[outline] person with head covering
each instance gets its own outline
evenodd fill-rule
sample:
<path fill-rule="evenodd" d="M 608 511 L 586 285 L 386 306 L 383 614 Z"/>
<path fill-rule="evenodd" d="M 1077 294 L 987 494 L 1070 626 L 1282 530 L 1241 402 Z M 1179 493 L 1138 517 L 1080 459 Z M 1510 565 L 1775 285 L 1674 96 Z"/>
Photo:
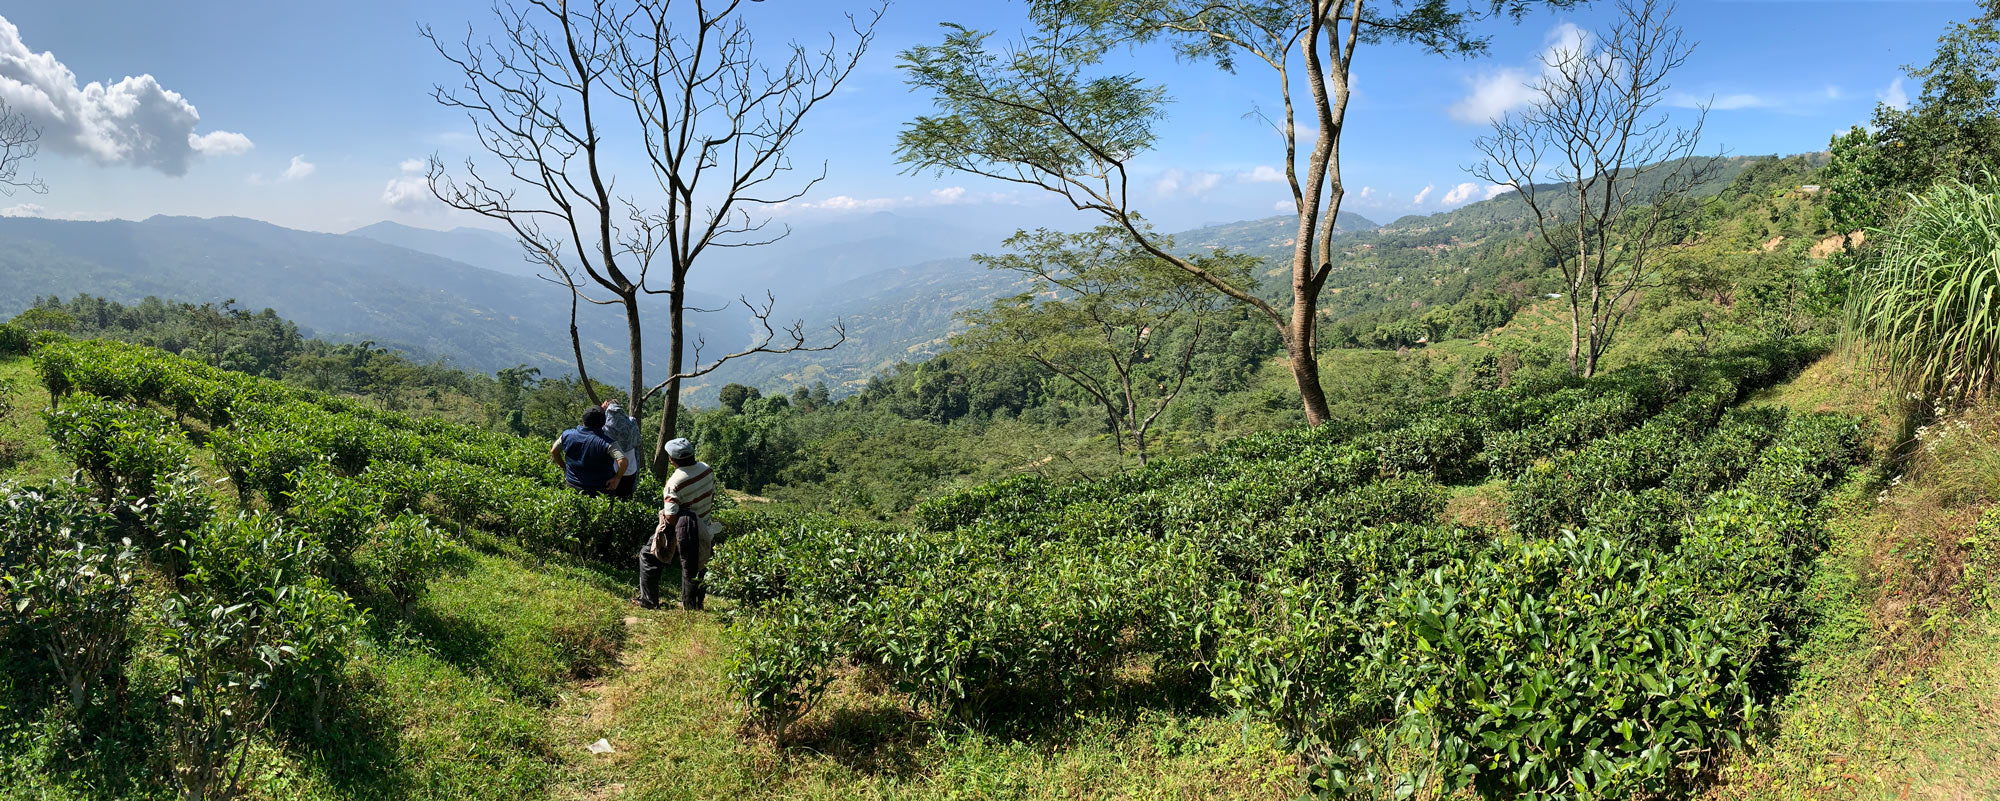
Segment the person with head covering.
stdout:
<path fill-rule="evenodd" d="M 563 466 L 565 482 L 569 487 L 587 495 L 594 496 L 616 491 L 626 468 L 626 459 L 603 431 L 606 415 L 603 409 L 594 406 L 585 411 L 578 427 L 564 431 L 552 445 L 549 454 L 551 460 Z"/>
<path fill-rule="evenodd" d="M 620 479 L 610 494 L 620 499 L 631 499 L 637 485 L 637 476 L 643 465 L 641 450 L 641 429 L 638 421 L 625 413 L 620 404 L 614 400 L 607 400 L 601 406 L 607 415 L 602 430 L 623 456 L 625 461 Z"/>
<path fill-rule="evenodd" d="M 675 469 L 665 482 L 662 493 L 663 504 L 656 530 L 639 554 L 640 568 L 639 596 L 631 600 L 643 608 L 658 607 L 660 574 L 667 563 L 678 561 L 681 571 L 681 607 L 685 610 L 701 610 L 705 599 L 704 577 L 716 527 L 711 519 L 717 487 L 711 467 L 695 459 L 693 443 L 684 438 L 677 438 L 665 444 L 666 456 Z"/>

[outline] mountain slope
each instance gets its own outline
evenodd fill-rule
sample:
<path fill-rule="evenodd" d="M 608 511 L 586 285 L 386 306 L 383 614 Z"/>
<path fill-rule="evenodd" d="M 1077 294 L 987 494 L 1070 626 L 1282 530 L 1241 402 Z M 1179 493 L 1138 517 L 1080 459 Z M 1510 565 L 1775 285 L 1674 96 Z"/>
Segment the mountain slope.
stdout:
<path fill-rule="evenodd" d="M 446 231 L 418 228 L 388 221 L 384 221 L 347 232 L 346 236 L 363 238 L 515 276 L 532 277 L 539 274 L 537 266 L 526 262 L 519 247 L 513 239 L 500 233 L 469 227 L 459 227 Z"/>
<path fill-rule="evenodd" d="M 230 300 L 251 308 L 269 307 L 322 337 L 338 340 L 367 340 L 485 372 L 524 363 L 554 374 L 573 373 L 567 332 L 569 305 L 561 290 L 532 278 L 505 274 L 359 237 L 305 232 L 240 218 L 206 219 L 158 216 L 142 221 L 77 222 L 29 218 L 0 218 L 0 315 L 10 316 L 28 307 L 36 296 L 68 296 L 85 291 L 121 302 L 133 302 L 150 295 L 195 303 Z M 597 370 L 623 367 L 623 321 L 600 309 L 585 306 L 583 322 L 587 355 Z M 741 338 L 709 325 L 709 338 L 732 345 Z M 648 344 L 658 352 L 658 338 L 649 336 Z"/>

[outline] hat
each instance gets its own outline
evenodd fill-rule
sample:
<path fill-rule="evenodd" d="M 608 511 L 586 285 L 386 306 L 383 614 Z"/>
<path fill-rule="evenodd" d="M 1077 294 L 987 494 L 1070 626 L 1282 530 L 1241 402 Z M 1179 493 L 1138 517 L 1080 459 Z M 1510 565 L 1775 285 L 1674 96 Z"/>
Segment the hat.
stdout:
<path fill-rule="evenodd" d="M 668 457 L 676 461 L 686 461 L 694 458 L 694 444 L 686 438 L 676 438 L 665 443 L 665 451 Z"/>

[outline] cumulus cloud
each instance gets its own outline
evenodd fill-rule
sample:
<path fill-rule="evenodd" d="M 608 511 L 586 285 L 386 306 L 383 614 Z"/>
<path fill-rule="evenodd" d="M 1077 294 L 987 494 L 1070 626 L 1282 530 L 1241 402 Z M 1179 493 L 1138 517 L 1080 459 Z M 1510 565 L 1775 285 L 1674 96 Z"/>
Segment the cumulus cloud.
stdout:
<path fill-rule="evenodd" d="M 303 179 L 313 174 L 316 170 L 316 165 L 305 160 L 303 155 L 296 155 L 291 158 L 289 165 L 281 176 L 284 181 L 295 181 Z"/>
<path fill-rule="evenodd" d="M 194 151 L 204 155 L 215 156 L 238 155 L 249 151 L 255 147 L 249 138 L 239 133 L 224 131 L 217 131 L 199 135 L 190 134 L 189 142 Z"/>
<path fill-rule="evenodd" d="M 1276 168 L 1266 165 L 1260 165 L 1251 170 L 1240 173 L 1236 176 L 1239 182 L 1252 183 L 1271 183 L 1284 182 L 1286 178 L 1283 172 Z"/>
<path fill-rule="evenodd" d="M 1572 23 L 1564 22 L 1552 29 L 1547 36 L 1547 45 L 1541 55 L 1541 62 L 1534 69 L 1506 68 L 1472 77 L 1469 81 L 1471 89 L 1470 93 L 1448 109 L 1450 116 L 1463 122 L 1482 123 L 1497 119 L 1506 113 L 1530 106 L 1536 95 L 1535 84 L 1554 69 L 1547 65 L 1565 53 L 1578 52 L 1587 46 L 1590 38 L 1588 32 Z"/>
<path fill-rule="evenodd" d="M 33 203 L 23 203 L 0 209 L 0 217 L 46 217 L 46 211 L 43 206 Z"/>
<path fill-rule="evenodd" d="M 1203 195 L 1220 184 L 1222 177 L 1219 173 L 1204 171 L 1188 172 L 1175 167 L 1164 171 L 1153 187 L 1155 193 L 1164 196 L 1178 195 L 1193 196 Z"/>
<path fill-rule="evenodd" d="M 1416 193 L 1412 201 L 1413 205 L 1422 205 L 1434 189 L 1434 185 L 1427 184 L 1423 189 Z"/>
<path fill-rule="evenodd" d="M 1441 204 L 1447 206 L 1456 205 L 1477 199 L 1488 200 L 1508 191 L 1512 191 L 1512 187 L 1504 185 L 1487 185 L 1483 187 L 1477 183 L 1465 182 L 1454 186 L 1441 198 Z"/>
<path fill-rule="evenodd" d="M 414 211 L 430 207 L 438 203 L 431 192 L 425 172 L 427 163 L 419 159 L 408 159 L 399 164 L 400 174 L 388 182 L 381 196 L 382 202 L 402 211 Z"/>
<path fill-rule="evenodd" d="M 1288 200 L 1281 200 L 1274 203 L 1272 207 L 1274 211 L 1283 212 L 1297 212 L 1297 207 L 1294 201 Z"/>
<path fill-rule="evenodd" d="M 94 81 L 80 85 L 75 74 L 48 52 L 36 53 L 28 48 L 15 25 L 0 16 L 0 98 L 43 129 L 41 144 L 53 152 L 88 158 L 105 165 L 123 165 L 157 170 L 171 176 L 184 175 L 196 157 L 240 154 L 254 147 L 250 139 L 239 133 L 223 131 L 194 132 L 201 119 L 195 107 L 178 93 L 165 88 L 150 74 L 130 76 L 109 84 Z"/>
<path fill-rule="evenodd" d="M 1363 186 L 1359 191 L 1356 196 L 1357 201 L 1365 202 L 1371 200 L 1375 195 L 1375 189 L 1371 186 Z"/>
<path fill-rule="evenodd" d="M 930 196 L 941 205 L 948 205 L 957 203 L 966 195 L 966 189 L 961 186 L 953 186 L 931 190 Z"/>
<path fill-rule="evenodd" d="M 1881 103 L 1897 110 L 1903 110 L 1908 108 L 1910 104 L 1909 98 L 1903 85 L 1903 78 L 1899 77 L 1892 81 L 1889 86 L 1877 95 Z"/>

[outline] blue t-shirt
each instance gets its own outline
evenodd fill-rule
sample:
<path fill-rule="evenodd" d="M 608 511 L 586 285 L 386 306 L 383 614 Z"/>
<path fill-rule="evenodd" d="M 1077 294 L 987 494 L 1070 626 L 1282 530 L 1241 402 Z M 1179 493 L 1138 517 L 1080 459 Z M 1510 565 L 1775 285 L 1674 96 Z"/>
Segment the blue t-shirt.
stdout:
<path fill-rule="evenodd" d="M 565 481 L 573 487 L 585 489 L 603 489 L 613 476 L 616 466 L 615 446 L 598 430 L 577 427 L 564 431 L 556 445 L 563 456 Z"/>

